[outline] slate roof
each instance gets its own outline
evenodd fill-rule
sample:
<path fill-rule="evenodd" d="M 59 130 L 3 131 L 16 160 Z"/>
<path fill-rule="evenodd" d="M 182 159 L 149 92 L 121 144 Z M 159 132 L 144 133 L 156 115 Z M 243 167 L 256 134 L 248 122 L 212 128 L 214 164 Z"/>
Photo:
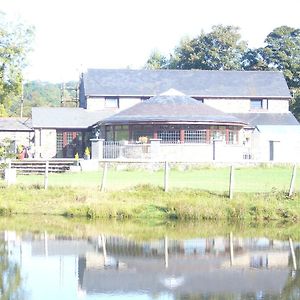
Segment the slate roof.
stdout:
<path fill-rule="evenodd" d="M 288 113 L 234 113 L 230 115 L 232 115 L 248 124 L 252 127 L 256 127 L 258 125 L 300 125 L 296 118 L 294 116 L 291 112 L 286 112 Z"/>
<path fill-rule="evenodd" d="M 57 108 L 41 107 L 32 108 L 32 124 L 33 128 L 69 128 L 86 129 L 92 125 L 116 112 L 114 110 L 110 109 L 95 111 L 91 111 L 81 108 L 55 107 Z"/>
<path fill-rule="evenodd" d="M 196 70 L 141 70 L 119 69 L 88 69 L 83 78 L 85 96 L 154 96 L 172 88 L 179 90 L 185 94 L 190 96 L 207 97 L 224 97 L 240 97 L 248 97 L 291 98 L 289 90 L 283 75 L 281 72 L 267 71 L 218 71 Z"/>
<path fill-rule="evenodd" d="M 3 118 L 0 118 L 0 131 L 33 131 L 32 127 L 32 123 L 30 118 L 18 118 L 7 117 Z"/>
<path fill-rule="evenodd" d="M 153 97 L 146 101 L 137 104 L 121 112 L 106 118 L 103 122 L 104 124 L 127 123 L 171 122 L 176 123 L 182 122 L 209 123 L 226 123 L 243 125 L 245 123 L 237 118 L 229 114 L 223 112 L 204 104 L 199 101 L 184 95 L 162 95 Z"/>

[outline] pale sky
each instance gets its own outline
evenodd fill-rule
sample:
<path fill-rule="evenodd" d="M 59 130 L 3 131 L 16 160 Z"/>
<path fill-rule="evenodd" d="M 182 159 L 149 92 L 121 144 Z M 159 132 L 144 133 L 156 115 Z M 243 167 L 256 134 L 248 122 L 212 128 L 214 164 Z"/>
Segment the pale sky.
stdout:
<path fill-rule="evenodd" d="M 285 25 L 300 29 L 300 0 L 294 0 L 277 1 L 269 0 L 141 0 L 0 0 L 0 11 L 4 12 L 11 19 L 17 19 L 28 24 L 35 26 L 35 41 L 33 45 L 33 51 L 29 57 L 29 65 L 26 70 L 25 76 L 27 80 L 39 80 L 57 82 L 79 79 L 79 74 L 87 68 L 142 68 L 153 49 L 157 49 L 167 56 L 175 47 L 184 36 L 195 37 L 203 30 L 208 33 L 212 26 L 220 24 L 238 26 L 243 39 L 249 42 L 249 47 L 256 47 L 263 46 L 264 39 L 274 28 Z"/>

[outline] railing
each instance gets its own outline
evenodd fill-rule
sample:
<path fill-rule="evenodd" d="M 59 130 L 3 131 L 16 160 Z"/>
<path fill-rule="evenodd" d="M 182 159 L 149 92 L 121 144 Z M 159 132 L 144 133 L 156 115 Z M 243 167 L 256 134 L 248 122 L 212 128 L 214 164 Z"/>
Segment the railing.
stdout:
<path fill-rule="evenodd" d="M 107 141 L 105 142 L 104 143 L 103 154 L 103 158 L 106 159 L 115 159 L 119 158 L 120 159 L 124 158 L 129 159 L 147 159 L 151 158 L 151 149 L 150 151 L 151 145 L 149 144 L 130 144 L 122 142 L 113 142 Z"/>
<path fill-rule="evenodd" d="M 22 160 L 12 160 L 11 163 L 11 168 L 17 169 L 17 173 L 22 174 L 43 174 L 45 171 L 45 167 L 47 160 L 49 163 L 49 170 L 48 168 L 49 173 L 62 173 L 67 171 L 70 170 L 70 166 L 74 165 L 77 161 L 74 159 L 52 159 L 48 160 L 38 159 L 26 159 Z"/>

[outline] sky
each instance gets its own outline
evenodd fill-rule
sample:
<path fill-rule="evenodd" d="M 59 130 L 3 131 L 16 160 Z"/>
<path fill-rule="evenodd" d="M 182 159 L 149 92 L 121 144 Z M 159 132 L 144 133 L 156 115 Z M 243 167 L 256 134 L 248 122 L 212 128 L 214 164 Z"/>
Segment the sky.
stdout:
<path fill-rule="evenodd" d="M 22 22 L 35 27 L 35 39 L 32 46 L 33 50 L 28 57 L 28 66 L 25 71 L 25 80 L 38 80 L 54 82 L 66 82 L 72 80 L 78 80 L 80 73 L 89 68 L 142 68 L 153 50 L 158 50 L 166 56 L 173 51 L 183 37 L 195 37 L 203 31 L 208 33 L 213 25 L 231 25 L 238 26 L 243 40 L 247 40 L 250 47 L 258 47 L 263 46 L 264 39 L 274 28 L 285 25 L 300 29 L 300 0 L 294 0 L 277 1 L 269 0 L 165 0 L 0 0 L 0 11 L 4 12 L 9 19 Z"/>

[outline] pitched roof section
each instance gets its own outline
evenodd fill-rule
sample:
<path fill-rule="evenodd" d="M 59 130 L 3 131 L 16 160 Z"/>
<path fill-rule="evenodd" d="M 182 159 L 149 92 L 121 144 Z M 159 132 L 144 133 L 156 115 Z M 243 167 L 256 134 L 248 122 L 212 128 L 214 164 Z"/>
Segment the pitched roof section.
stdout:
<path fill-rule="evenodd" d="M 32 123 L 30 118 L 16 118 L 9 117 L 5 118 L 0 118 L 0 131 L 33 131 L 32 127 Z"/>
<path fill-rule="evenodd" d="M 81 108 L 76 108 L 58 107 L 56 108 L 36 107 L 32 109 L 32 124 L 33 128 L 68 128 L 85 129 L 96 123 L 101 120 L 115 113 L 117 111 L 109 109 L 100 111 L 91 111 Z"/>
<path fill-rule="evenodd" d="M 245 122 L 246 123 L 248 123 L 251 127 L 255 127 L 259 125 L 300 125 L 296 118 L 295 119 L 294 115 L 290 112 L 286 113 L 233 113 L 232 115 Z"/>
<path fill-rule="evenodd" d="M 237 118 L 213 108 L 187 96 L 169 96 L 161 95 L 159 96 L 153 97 L 146 101 L 137 104 L 108 118 L 103 121 L 104 124 L 109 124 L 127 122 L 125 123 L 150 122 L 172 122 L 177 123 L 181 122 L 212 123 L 222 124 L 226 123 L 243 125 L 245 123 Z"/>
<path fill-rule="evenodd" d="M 291 98 L 290 93 L 282 72 L 258 71 L 217 71 L 195 70 L 140 70 L 118 69 L 89 69 L 83 76 L 84 88 L 86 96 L 153 96 L 158 95 L 167 90 L 172 89 L 178 90 L 189 96 L 230 98 L 231 97 L 257 97 L 280 98 Z"/>

